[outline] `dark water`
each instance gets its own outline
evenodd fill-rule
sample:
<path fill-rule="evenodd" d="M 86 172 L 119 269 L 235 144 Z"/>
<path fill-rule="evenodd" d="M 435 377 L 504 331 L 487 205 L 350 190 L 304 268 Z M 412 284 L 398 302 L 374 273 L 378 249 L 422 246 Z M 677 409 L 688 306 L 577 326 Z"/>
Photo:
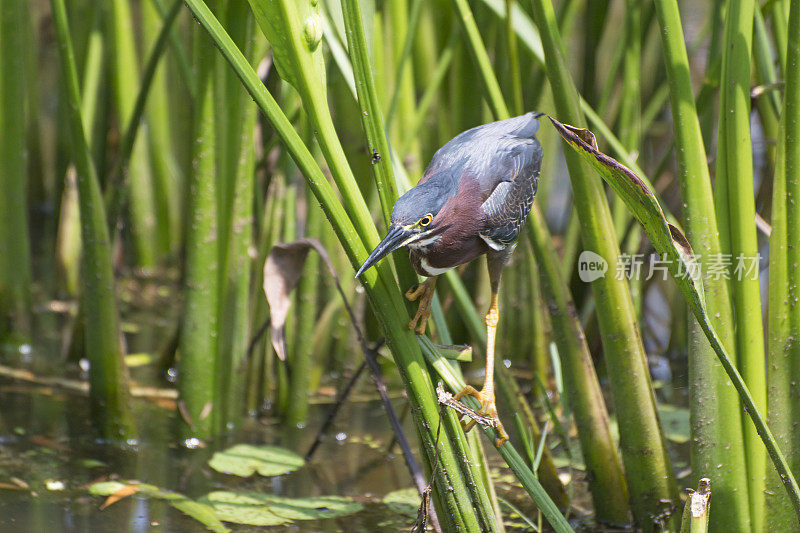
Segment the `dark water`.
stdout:
<path fill-rule="evenodd" d="M 149 483 L 196 498 L 213 490 L 255 491 L 298 497 L 321 495 L 347 495 L 365 503 L 365 510 L 348 518 L 300 522 L 288 529 L 296 531 L 404 531 L 407 519 L 378 502 L 385 493 L 410 486 L 409 476 L 399 451 L 387 453 L 390 429 L 379 402 L 373 400 L 347 402 L 340 413 L 340 417 L 310 463 L 292 474 L 268 478 L 256 476 L 246 479 L 220 474 L 206 466 L 214 447 L 241 442 L 278 445 L 305 452 L 330 405 L 313 406 L 311 421 L 307 429 L 289 432 L 271 424 L 248 419 L 244 429 L 202 449 L 189 450 L 179 445 L 171 433 L 174 414 L 145 400 L 136 400 L 137 419 L 142 422 L 143 439 L 139 445 L 125 449 L 93 439 L 87 399 L 42 388 L 16 385 L 4 380 L 0 397 L 3 415 L 0 424 L 0 483 L 27 485 L 27 489 L 0 488 L 0 530 L 5 531 L 153 531 L 204 531 L 203 526 L 160 501 L 135 495 L 99 511 L 103 498 L 87 494 L 86 486 L 102 477 L 117 476 Z M 235 530 L 284 531 L 286 526 L 278 528 L 233 527 Z"/>

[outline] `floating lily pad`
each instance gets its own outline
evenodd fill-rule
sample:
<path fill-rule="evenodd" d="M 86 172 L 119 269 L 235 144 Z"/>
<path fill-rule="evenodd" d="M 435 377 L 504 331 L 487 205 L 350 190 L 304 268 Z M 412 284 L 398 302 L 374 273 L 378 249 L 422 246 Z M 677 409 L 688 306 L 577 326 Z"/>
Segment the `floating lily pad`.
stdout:
<path fill-rule="evenodd" d="M 128 484 L 116 481 L 106 481 L 92 484 L 88 489 L 91 494 L 99 496 L 109 496 L 123 489 Z"/>
<path fill-rule="evenodd" d="M 217 515 L 214 508 L 203 503 L 195 501 L 179 493 L 165 490 L 153 485 L 143 483 L 133 482 L 106 481 L 93 484 L 89 488 L 89 492 L 94 495 L 107 497 L 118 495 L 120 499 L 135 493 L 146 496 L 167 501 L 171 506 L 205 525 L 210 532 L 226 533 L 230 530 L 224 526 Z M 110 505 L 119 500 L 107 501 L 105 505 Z M 133 487 L 135 490 L 125 490 Z"/>
<path fill-rule="evenodd" d="M 291 451 L 283 448 L 272 446 L 256 446 L 245 444 L 240 444 L 221 452 L 215 453 L 209 462 L 209 466 L 219 472 L 244 477 L 248 477 L 257 472 L 263 476 L 274 476 L 289 473 L 303 466 L 304 462 L 303 458 Z"/>
<path fill-rule="evenodd" d="M 268 494 L 248 492 L 233 492 L 217 491 L 200 498 L 200 502 L 213 507 L 219 518 L 227 522 L 251 525 L 267 526 L 287 524 L 294 520 L 310 520 L 339 517 L 355 513 L 363 509 L 363 505 L 348 498 L 337 496 L 325 496 L 309 498 L 290 498 Z"/>
<path fill-rule="evenodd" d="M 391 492 L 385 495 L 382 501 L 390 509 L 395 512 L 413 519 L 417 516 L 417 511 L 421 501 L 419 494 L 416 488 L 407 488 Z"/>

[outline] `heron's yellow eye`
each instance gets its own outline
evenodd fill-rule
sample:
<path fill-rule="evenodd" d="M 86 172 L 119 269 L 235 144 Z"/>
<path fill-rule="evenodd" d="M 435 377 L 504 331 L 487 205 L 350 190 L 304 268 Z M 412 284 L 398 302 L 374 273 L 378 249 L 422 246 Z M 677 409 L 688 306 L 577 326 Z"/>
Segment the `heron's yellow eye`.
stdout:
<path fill-rule="evenodd" d="M 431 214 L 427 214 L 423 217 L 422 217 L 418 223 L 420 226 L 424 227 L 428 225 L 432 222 L 432 216 Z"/>

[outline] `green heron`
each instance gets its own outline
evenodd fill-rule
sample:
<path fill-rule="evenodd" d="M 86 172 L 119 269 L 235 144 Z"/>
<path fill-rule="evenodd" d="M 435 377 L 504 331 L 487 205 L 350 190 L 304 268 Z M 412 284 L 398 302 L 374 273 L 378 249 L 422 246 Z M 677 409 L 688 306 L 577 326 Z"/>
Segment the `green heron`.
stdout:
<path fill-rule="evenodd" d="M 521 116 L 476 127 L 458 135 L 437 151 L 418 184 L 399 198 L 393 208 L 389 231 L 358 271 L 357 277 L 392 251 L 407 245 L 412 265 L 418 274 L 428 277 L 425 281 L 409 289 L 405 297 L 412 301 L 419 299 L 419 308 L 408 326 L 419 334 L 424 334 L 437 277 L 448 270 L 471 261 L 486 253 L 491 287 L 491 302 L 485 320 L 487 330 L 486 369 L 484 386 L 480 392 L 468 385 L 455 399 L 471 394 L 481 402 L 479 414 L 495 418 L 499 437 L 496 446 L 509 439 L 497 416 L 493 378 L 495 338 L 498 319 L 498 292 L 502 270 L 515 246 L 515 242 L 530 211 L 537 187 L 543 150 L 535 135 L 539 127 L 538 113 L 529 113 Z M 470 421 L 464 428 L 470 430 L 475 422 Z"/>

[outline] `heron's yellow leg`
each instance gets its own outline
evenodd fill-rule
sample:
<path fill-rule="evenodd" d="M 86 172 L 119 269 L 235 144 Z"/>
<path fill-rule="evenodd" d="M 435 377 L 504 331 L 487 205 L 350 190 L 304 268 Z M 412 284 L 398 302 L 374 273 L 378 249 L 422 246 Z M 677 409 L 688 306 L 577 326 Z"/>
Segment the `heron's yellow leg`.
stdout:
<path fill-rule="evenodd" d="M 496 429 L 498 436 L 494 444 L 498 447 L 508 440 L 508 436 L 497 414 L 494 387 L 494 355 L 496 332 L 499 317 L 497 292 L 493 292 L 489 309 L 485 317 L 485 321 L 487 328 L 487 341 L 486 362 L 485 381 L 481 392 L 468 385 L 454 397 L 457 400 L 467 395 L 473 396 L 481 402 L 481 408 L 477 414 L 492 417 L 496 422 Z M 471 420 L 463 427 L 467 432 L 475 425 L 475 420 Z"/>
<path fill-rule="evenodd" d="M 431 312 L 431 304 L 434 293 L 436 280 L 435 276 L 428 278 L 423 282 L 412 287 L 405 293 L 405 297 L 411 301 L 419 300 L 418 309 L 413 319 L 409 322 L 408 327 L 411 330 L 415 330 L 417 334 L 425 334 L 426 324 Z"/>

